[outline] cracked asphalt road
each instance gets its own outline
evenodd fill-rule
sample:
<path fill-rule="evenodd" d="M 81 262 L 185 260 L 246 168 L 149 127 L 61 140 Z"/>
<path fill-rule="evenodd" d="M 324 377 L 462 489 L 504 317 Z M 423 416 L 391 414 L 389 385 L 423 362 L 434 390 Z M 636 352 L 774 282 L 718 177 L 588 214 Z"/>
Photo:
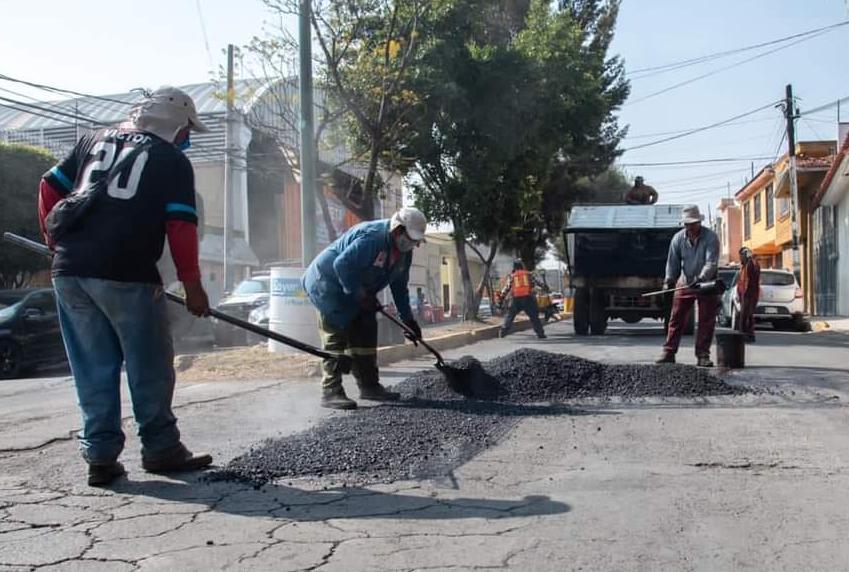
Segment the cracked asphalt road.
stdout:
<path fill-rule="evenodd" d="M 764 333 L 748 354 L 749 368 L 727 378 L 767 390 L 753 395 L 691 399 L 584 400 L 574 404 L 583 414 L 551 417 L 535 415 L 523 418 L 499 443 L 470 459 L 445 479 L 353 487 L 322 480 L 280 480 L 259 489 L 237 484 L 200 482 L 196 473 L 176 479 L 142 473 L 135 438 L 129 436 L 124 458 L 130 477 L 108 491 L 88 488 L 70 431 L 78 425 L 72 389 L 67 379 L 20 380 L 0 383 L 0 572 L 26 570 L 71 571 L 191 570 L 394 571 L 431 570 L 843 570 L 849 561 L 849 440 L 847 338 L 841 335 Z M 262 439 L 300 431 L 333 414 L 318 408 L 315 380 L 268 380 L 245 384 L 200 384 L 178 387 L 177 410 L 185 440 L 193 450 L 211 450 L 220 466 Z M 662 340 L 646 328 L 616 329 L 604 337 L 576 338 L 565 323 L 548 327 L 549 339 L 541 342 L 524 333 L 447 352 L 449 359 L 468 353 L 484 360 L 526 346 L 615 363 L 647 363 L 657 352 Z M 384 369 L 384 381 L 393 383 L 430 364 L 425 359 Z M 684 347 L 680 361 L 695 361 Z"/>

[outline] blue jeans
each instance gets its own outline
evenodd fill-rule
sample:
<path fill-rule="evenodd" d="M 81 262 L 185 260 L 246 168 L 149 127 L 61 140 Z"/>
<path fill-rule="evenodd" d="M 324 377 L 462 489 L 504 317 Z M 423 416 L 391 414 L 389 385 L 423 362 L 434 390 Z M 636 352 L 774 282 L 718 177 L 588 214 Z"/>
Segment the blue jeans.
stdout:
<path fill-rule="evenodd" d="M 175 379 L 173 364 L 173 345 L 166 312 L 166 301 L 161 287 L 153 284 L 120 282 L 101 279 L 58 276 L 53 279 L 58 305 L 60 325 L 76 387 L 78 401 L 82 414 L 83 429 L 79 433 L 81 451 L 86 462 L 103 465 L 117 459 L 124 447 L 125 437 L 121 425 L 120 374 L 125 363 L 133 411 L 142 445 L 142 456 L 146 459 L 155 459 L 167 456 L 180 446 L 180 437 L 172 407 Z"/>

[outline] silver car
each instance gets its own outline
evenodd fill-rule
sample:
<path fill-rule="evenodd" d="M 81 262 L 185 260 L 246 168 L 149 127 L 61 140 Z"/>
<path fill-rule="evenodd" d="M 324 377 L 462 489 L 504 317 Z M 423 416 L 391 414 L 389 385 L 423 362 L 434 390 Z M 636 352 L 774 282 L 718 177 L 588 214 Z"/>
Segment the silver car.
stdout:
<path fill-rule="evenodd" d="M 803 293 L 793 273 L 789 270 L 773 269 L 762 269 L 760 277 L 760 296 L 754 315 L 756 322 L 770 322 L 775 329 L 790 329 L 798 331 L 806 331 L 810 330 L 810 324 L 804 313 Z M 739 273 L 734 276 L 728 290 L 723 295 L 718 317 L 719 324 L 727 327 L 736 324 L 740 310 L 740 302 L 736 287 Z"/>

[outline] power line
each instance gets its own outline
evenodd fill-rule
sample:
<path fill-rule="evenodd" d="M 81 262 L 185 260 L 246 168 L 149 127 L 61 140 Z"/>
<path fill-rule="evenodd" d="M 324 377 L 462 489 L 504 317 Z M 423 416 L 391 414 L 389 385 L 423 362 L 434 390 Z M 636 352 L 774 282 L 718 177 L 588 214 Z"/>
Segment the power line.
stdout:
<path fill-rule="evenodd" d="M 734 162 L 745 162 L 770 159 L 771 157 L 757 156 L 751 157 L 714 158 L 706 159 L 690 160 L 680 161 L 658 162 L 646 162 L 620 163 L 619 166 L 626 167 L 653 167 L 670 166 L 685 165 Z"/>
<path fill-rule="evenodd" d="M 806 116 L 812 114 L 849 102 L 849 95 L 827 104 L 819 106 L 815 108 L 800 113 L 801 116 Z"/>
<path fill-rule="evenodd" d="M 43 112 L 50 113 L 71 118 L 74 119 L 88 121 L 92 121 L 91 119 L 71 112 L 62 111 L 41 107 L 41 106 L 25 102 L 0 96 L 0 100 L 27 108 L 34 109 Z M 93 122 L 104 126 L 108 124 L 98 121 L 93 121 Z"/>
<path fill-rule="evenodd" d="M 624 105 L 632 105 L 669 92 L 693 83 L 700 80 L 740 66 L 750 62 L 764 57 L 827 33 L 828 32 L 822 32 L 796 41 L 762 53 L 739 61 L 735 63 L 700 75 L 667 87 L 634 100 L 628 102 Z"/>
<path fill-rule="evenodd" d="M 654 137 L 659 137 L 669 135 L 674 135 L 690 131 L 697 128 L 688 128 L 668 131 L 633 135 L 628 134 L 626 138 L 627 140 L 638 139 L 642 139 Z M 765 122 L 774 120 L 771 118 L 761 118 L 759 119 L 754 119 L 743 121 L 739 121 L 723 125 L 724 127 Z"/>
<path fill-rule="evenodd" d="M 104 101 L 105 102 L 115 103 L 130 106 L 134 103 L 107 97 L 93 95 L 71 90 L 51 86 L 28 81 L 11 77 L 4 74 L 0 73 L 0 79 L 11 82 L 25 85 L 46 91 L 61 94 L 67 94 Z"/>
<path fill-rule="evenodd" d="M 709 125 L 696 128 L 674 135 L 650 142 L 634 146 L 623 150 L 624 151 L 630 151 L 648 147 L 679 139 L 690 135 L 721 126 L 742 118 L 758 113 L 775 105 L 778 101 L 774 101 L 755 109 Z"/>
<path fill-rule="evenodd" d="M 629 79 L 641 79 L 654 74 L 648 72 L 654 72 L 661 73 L 678 69 L 749 51 L 773 45 L 823 32 L 829 31 L 849 24 L 849 20 L 827 26 L 787 36 L 770 41 L 725 51 L 717 52 L 694 58 L 679 61 L 657 66 L 641 68 L 629 72 Z M 644 74 L 637 78 L 632 78 L 630 76 L 636 74 Z"/>
<path fill-rule="evenodd" d="M 208 57 L 208 61 L 211 69 L 214 68 L 214 60 L 211 53 L 206 26 L 201 6 L 200 0 L 196 0 L 196 8 L 204 42 L 205 49 Z"/>

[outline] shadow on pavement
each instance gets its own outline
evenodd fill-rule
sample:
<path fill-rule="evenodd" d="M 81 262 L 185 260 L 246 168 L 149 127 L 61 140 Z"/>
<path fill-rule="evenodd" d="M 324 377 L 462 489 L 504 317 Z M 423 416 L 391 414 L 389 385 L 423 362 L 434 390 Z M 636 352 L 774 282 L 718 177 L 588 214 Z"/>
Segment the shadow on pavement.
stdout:
<path fill-rule="evenodd" d="M 158 501 L 181 502 L 206 505 L 212 511 L 245 516 L 268 517 L 307 522 L 331 519 L 382 518 L 427 520 L 444 520 L 540 516 L 566 513 L 571 510 L 570 505 L 541 495 L 526 496 L 518 500 L 475 498 L 456 498 L 444 499 L 356 487 L 330 488 L 322 490 L 307 490 L 276 484 L 257 488 L 231 483 L 204 483 L 199 481 L 196 473 L 169 480 L 123 481 L 110 489 L 117 493 L 149 497 Z"/>

